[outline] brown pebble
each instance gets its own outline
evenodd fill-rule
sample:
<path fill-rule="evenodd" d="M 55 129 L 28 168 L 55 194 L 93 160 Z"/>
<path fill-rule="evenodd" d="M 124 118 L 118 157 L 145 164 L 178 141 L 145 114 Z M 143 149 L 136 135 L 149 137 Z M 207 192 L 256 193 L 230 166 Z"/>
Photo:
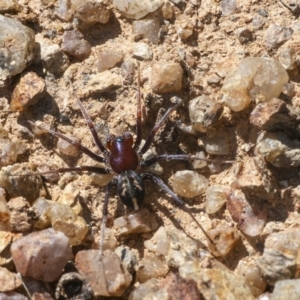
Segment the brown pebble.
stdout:
<path fill-rule="evenodd" d="M 5 268 L 0 267 L 0 292 L 4 292 L 13 290 L 21 286 L 22 283 L 20 279 L 16 273 L 13 273 L 8 270 Z M 1 297 L 0 295 L 0 299 L 2 299 Z"/>
<path fill-rule="evenodd" d="M 178 63 L 164 62 L 157 62 L 152 68 L 152 81 L 151 86 L 154 93 L 162 94 L 163 93 L 177 92 L 181 91 L 182 87 L 182 80 L 183 72 L 181 67 Z"/>
<path fill-rule="evenodd" d="M 32 300 L 53 300 L 53 299 L 49 293 L 33 293 L 32 298 Z"/>
<path fill-rule="evenodd" d="M 285 102 L 277 98 L 272 98 L 270 101 L 263 103 L 258 104 L 251 113 L 250 118 L 250 123 L 256 126 L 262 130 L 267 130 L 281 129 L 286 127 L 290 127 L 296 120 L 293 121 L 293 117 L 289 114 L 289 110 Z"/>
<path fill-rule="evenodd" d="M 51 228 L 40 231 L 31 233 L 28 235 L 23 237 L 12 243 L 11 249 L 11 253 L 17 272 L 21 273 L 22 276 L 28 276 L 46 282 L 51 282 L 57 280 L 68 260 L 72 259 L 73 256 L 71 248 L 69 245 L 69 239 L 61 232 L 55 231 Z"/>
<path fill-rule="evenodd" d="M 127 272 L 122 270 L 120 258 L 116 254 L 109 250 L 104 251 L 101 261 L 99 255 L 100 254 L 99 250 L 85 250 L 77 253 L 75 260 L 76 266 L 80 273 L 84 276 L 91 287 L 93 291 L 95 296 L 121 296 L 130 284 L 133 277 Z"/>
<path fill-rule="evenodd" d="M 45 94 L 45 90 L 46 86 L 44 79 L 40 78 L 38 75 L 33 72 L 29 72 L 21 78 L 19 82 L 14 89 L 12 94 L 10 106 L 11 110 L 22 111 L 35 104 L 36 104 L 39 99 Z"/>
<path fill-rule="evenodd" d="M 86 58 L 90 55 L 91 51 L 91 46 L 88 41 L 85 40 L 83 34 L 77 30 L 72 30 L 74 31 L 68 31 L 64 33 L 63 37 L 63 41 L 61 45 L 62 50 L 68 54 L 75 57 L 76 58 L 82 60 Z"/>
<path fill-rule="evenodd" d="M 7 204 L 7 205 L 11 213 L 10 218 L 10 226 L 11 224 L 12 231 L 25 233 L 30 231 L 32 227 L 32 213 L 31 211 L 29 202 L 23 197 L 18 197 L 11 199 Z"/>

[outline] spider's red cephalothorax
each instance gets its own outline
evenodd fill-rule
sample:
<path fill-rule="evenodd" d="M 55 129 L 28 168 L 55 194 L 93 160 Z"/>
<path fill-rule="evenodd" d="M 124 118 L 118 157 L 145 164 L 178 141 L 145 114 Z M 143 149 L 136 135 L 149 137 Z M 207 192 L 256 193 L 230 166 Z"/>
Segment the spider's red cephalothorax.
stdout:
<path fill-rule="evenodd" d="M 136 170 L 138 166 L 139 160 L 137 152 L 133 147 L 133 138 L 131 132 L 124 132 L 122 136 L 114 137 L 116 136 L 112 135 L 107 138 L 107 147 L 110 152 L 109 157 L 109 164 L 113 171 L 119 174 L 122 172 L 130 170 Z"/>

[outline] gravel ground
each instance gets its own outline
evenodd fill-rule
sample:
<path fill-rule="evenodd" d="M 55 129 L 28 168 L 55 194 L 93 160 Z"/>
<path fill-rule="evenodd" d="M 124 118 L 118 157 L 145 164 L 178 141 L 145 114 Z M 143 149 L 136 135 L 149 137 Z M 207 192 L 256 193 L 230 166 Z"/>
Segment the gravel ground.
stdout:
<path fill-rule="evenodd" d="M 75 1 L 0 1 L 0 12 L 3 16 L 17 20 L 34 31 L 35 41 L 30 39 L 31 33 L 12 24 L 13 31 L 21 31 L 22 35 L 9 43 L 0 33 L 0 50 L 3 57 L 16 60 L 19 68 L 10 68 L 0 60 L 0 94 L 1 146 L 4 150 L 1 159 L 2 172 L 7 172 L 7 166 L 21 167 L 30 164 L 32 169 L 21 169 L 21 173 L 43 172 L 53 169 L 96 164 L 80 151 L 60 142 L 44 128 L 51 128 L 75 139 L 92 151 L 97 150 L 76 101 L 76 95 L 81 99 L 97 130 L 99 136 L 104 142 L 108 133 L 120 135 L 125 131 L 136 132 L 136 114 L 137 70 L 140 70 L 143 109 L 142 136 L 144 140 L 155 123 L 172 104 L 171 98 L 175 96 L 182 98 L 182 104 L 171 113 L 169 119 L 155 137 L 153 145 L 158 154 L 195 154 L 202 151 L 208 160 L 206 167 L 194 169 L 194 163 L 187 161 L 162 161 L 152 171 L 182 196 L 188 209 L 213 239 L 214 245 L 209 242 L 189 213 L 178 208 L 171 198 L 152 182 L 146 182 L 146 197 L 141 221 L 137 216 L 137 224 L 144 224 L 147 229 L 137 229 L 130 234 L 122 233 L 122 216 L 128 213 L 113 190 L 110 197 L 108 212 L 106 249 L 114 250 L 117 246 L 128 246 L 136 257 L 134 271 L 125 271 L 123 292 L 95 292 L 97 300 L 108 295 L 124 299 L 143 299 L 147 293 L 128 295 L 150 279 L 155 280 L 149 291 L 148 299 L 239 299 L 256 299 L 263 294 L 268 300 L 274 289 L 273 299 L 299 299 L 300 291 L 288 292 L 290 284 L 296 283 L 298 277 L 300 245 L 298 241 L 299 213 L 299 118 L 300 114 L 298 50 L 300 41 L 299 7 L 290 1 L 236 1 L 232 0 L 214 1 L 155 1 L 145 9 L 145 14 L 118 7 L 123 1 L 91 1 L 83 8 Z M 83 250 L 97 249 L 106 184 L 111 178 L 65 173 L 56 178 L 56 174 L 46 175 L 42 184 L 35 176 L 21 187 L 15 177 L 9 187 L 4 179 L 0 179 L 3 206 L 0 210 L 10 217 L 0 219 L 1 231 L 12 232 L 10 240 L 0 253 L 1 267 L 15 273 L 16 269 L 7 251 L 11 242 L 33 231 L 44 230 L 50 224 L 36 225 L 41 219 L 34 203 L 38 197 L 70 205 L 76 213 L 73 217 L 75 237 L 70 238 L 74 256 Z M 248 57 L 273 58 L 282 64 L 282 83 L 276 100 L 267 102 L 252 97 L 243 109 L 232 110 L 224 101 L 222 86 L 227 75 L 238 66 L 241 60 Z M 143 243 L 151 239 L 161 225 L 170 245 L 181 243 L 183 261 L 178 261 L 164 247 L 152 251 Z M 173 176 L 182 170 L 195 170 L 209 180 L 199 192 L 189 197 L 191 180 L 184 177 L 181 191 Z M 44 299 L 53 299 L 59 278 L 36 282 L 37 289 L 29 278 L 23 279 L 31 293 L 38 293 Z M 204 95 L 209 98 L 200 119 L 206 122 L 203 129 L 191 124 L 189 107 L 191 100 Z M 208 215 L 206 187 L 221 184 L 218 209 Z M 61 208 L 48 214 L 52 228 L 63 231 L 64 226 L 54 220 Z M 9 290 L 26 295 L 18 284 L 15 288 L 0 289 L 3 299 Z M 276 72 L 272 70 L 263 79 L 266 86 L 273 80 Z M 20 40 L 25 41 L 25 35 L 29 37 L 23 49 L 12 48 Z M 9 22 L 0 20 L 0 30 L 4 31 Z M 76 267 L 83 265 L 82 257 L 75 257 Z M 63 273 L 75 269 L 70 261 Z M 71 214 L 67 209 L 61 213 L 66 220 Z M 190 239 L 185 239 L 177 229 L 182 230 Z M 205 285 L 205 277 L 210 282 L 219 283 Z M 87 291 L 82 299 L 89 299 L 90 295 Z M 282 156 L 274 158 L 275 153 L 281 152 Z M 280 281 L 282 285 L 280 289 L 275 284 Z M 6 48 L 14 49 L 8 55 Z M 261 119 L 271 122 L 263 125 Z M 242 84 L 247 76 L 242 74 Z M 281 233 L 287 238 L 275 236 Z M 13 58 L 15 52 L 20 59 Z M 115 258 L 111 252 L 107 257 Z"/>

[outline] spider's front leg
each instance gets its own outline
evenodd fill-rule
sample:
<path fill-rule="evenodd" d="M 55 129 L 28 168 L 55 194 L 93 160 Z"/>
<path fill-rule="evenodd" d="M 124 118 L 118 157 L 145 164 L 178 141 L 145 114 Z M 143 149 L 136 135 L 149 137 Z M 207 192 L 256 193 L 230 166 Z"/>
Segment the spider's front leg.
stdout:
<path fill-rule="evenodd" d="M 58 138 L 60 138 L 66 141 L 72 145 L 79 150 L 80 150 L 94 160 L 101 163 L 105 162 L 105 158 L 95 153 L 84 146 L 80 143 L 66 136 L 61 133 L 51 129 L 46 128 L 42 126 L 37 125 L 34 123 L 30 121 L 28 121 L 31 125 L 36 127 L 42 130 L 44 130 L 48 132 L 54 136 Z"/>
<path fill-rule="evenodd" d="M 167 161 L 176 160 L 191 161 L 198 160 L 208 162 L 213 162 L 228 163 L 232 163 L 235 161 L 225 160 L 220 161 L 213 159 L 208 159 L 202 158 L 198 156 L 189 154 L 160 154 L 162 155 L 158 155 L 152 156 L 142 161 L 141 162 L 141 167 L 147 167 L 159 161 L 163 160 Z"/>

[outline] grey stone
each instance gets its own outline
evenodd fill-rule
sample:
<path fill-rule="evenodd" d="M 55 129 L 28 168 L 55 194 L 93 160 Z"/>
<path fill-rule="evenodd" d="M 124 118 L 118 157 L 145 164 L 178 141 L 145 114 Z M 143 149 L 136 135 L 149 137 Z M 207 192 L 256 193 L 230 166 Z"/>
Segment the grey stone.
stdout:
<path fill-rule="evenodd" d="M 281 45 L 288 40 L 292 36 L 293 32 L 294 31 L 290 28 L 283 27 L 279 25 L 275 24 L 271 24 L 267 30 L 266 32 L 265 39 L 265 44 L 266 46 L 269 50 L 278 48 Z"/>
<path fill-rule="evenodd" d="M 20 22 L 10 18 L 0 15 L 0 54 L 1 58 L 0 73 L 0 86 L 5 84 L 5 83 L 10 77 L 15 75 L 21 73 L 32 60 L 34 55 L 35 37 L 33 30 L 21 24 Z"/>

